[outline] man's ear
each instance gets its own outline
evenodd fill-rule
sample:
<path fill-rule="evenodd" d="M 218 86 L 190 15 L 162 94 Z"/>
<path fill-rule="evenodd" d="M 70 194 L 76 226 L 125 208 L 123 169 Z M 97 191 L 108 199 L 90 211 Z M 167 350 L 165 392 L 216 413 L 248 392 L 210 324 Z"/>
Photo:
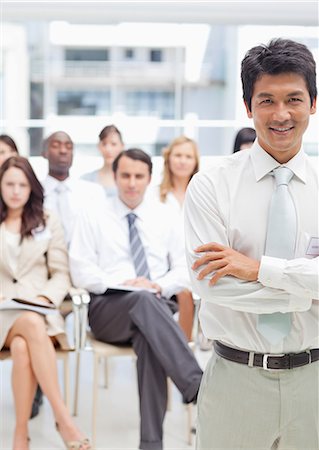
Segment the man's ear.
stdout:
<path fill-rule="evenodd" d="M 314 99 L 311 106 L 310 114 L 315 114 L 316 110 L 316 105 L 317 97 L 315 98 Z"/>
<path fill-rule="evenodd" d="M 246 101 L 247 100 L 244 100 L 244 104 L 246 109 L 246 111 L 248 118 L 252 118 L 252 116 L 253 118 L 252 113 Z"/>
<path fill-rule="evenodd" d="M 44 157 L 46 160 L 48 156 L 48 153 L 46 149 L 43 149 L 41 153 L 42 157 Z"/>

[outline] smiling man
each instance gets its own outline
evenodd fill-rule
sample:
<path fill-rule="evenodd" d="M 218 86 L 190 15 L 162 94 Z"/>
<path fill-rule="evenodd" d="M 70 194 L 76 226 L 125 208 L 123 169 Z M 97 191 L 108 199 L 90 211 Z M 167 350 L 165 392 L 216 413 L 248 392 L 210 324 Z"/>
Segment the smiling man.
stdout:
<path fill-rule="evenodd" d="M 167 405 L 167 376 L 171 378 L 182 394 L 184 403 L 188 403 L 196 400 L 202 372 L 189 348 L 184 334 L 172 317 L 171 309 L 177 304 L 170 298 L 188 286 L 188 280 L 183 243 L 176 224 L 177 218 L 172 216 L 171 209 L 163 204 L 144 199 L 145 192 L 151 180 L 152 164 L 150 157 L 140 149 L 130 149 L 120 153 L 113 163 L 113 168 L 118 195 L 110 200 L 107 207 L 83 211 L 76 226 L 70 249 L 70 263 L 72 279 L 75 286 L 86 288 L 91 294 L 91 301 L 89 307 L 89 323 L 96 338 L 107 343 L 120 344 L 132 344 L 137 356 L 137 367 L 140 402 L 141 423 L 140 428 L 140 448 L 144 450 L 161 450 L 163 434 L 162 426 Z"/>
<path fill-rule="evenodd" d="M 315 64 L 312 54 L 306 46 L 290 40 L 278 39 L 250 49 L 242 62 L 243 97 L 248 116 L 253 119 L 257 138 L 251 149 L 225 158 L 208 170 L 194 176 L 190 184 L 185 203 L 187 252 L 193 287 L 202 299 L 200 318 L 203 331 L 207 338 L 214 340 L 214 354 L 206 369 L 199 395 L 197 446 L 198 450 L 243 449 L 318 449 L 318 362 L 319 356 L 318 283 L 318 178 L 315 165 L 302 150 L 302 139 L 311 115 L 315 113 L 317 96 Z"/>

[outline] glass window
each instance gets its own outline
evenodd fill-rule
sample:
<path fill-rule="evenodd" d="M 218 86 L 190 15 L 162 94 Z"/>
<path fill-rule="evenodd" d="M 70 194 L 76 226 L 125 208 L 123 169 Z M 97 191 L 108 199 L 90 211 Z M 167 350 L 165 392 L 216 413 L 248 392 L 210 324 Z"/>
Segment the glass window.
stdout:
<path fill-rule="evenodd" d="M 127 61 L 128 60 L 134 59 L 135 56 L 134 51 L 132 48 L 128 48 L 124 50 L 124 57 Z"/>
<path fill-rule="evenodd" d="M 161 49 L 151 49 L 149 55 L 149 60 L 152 62 L 162 62 L 163 60 L 163 53 Z"/>
<path fill-rule="evenodd" d="M 41 119 L 43 116 L 44 94 L 43 87 L 43 83 L 37 82 L 32 82 L 31 80 L 30 85 L 30 118 L 33 119 Z"/>
<path fill-rule="evenodd" d="M 57 111 L 58 115 L 106 115 L 110 113 L 110 92 L 102 91 L 81 91 L 57 91 Z"/>
<path fill-rule="evenodd" d="M 159 117 L 163 119 L 170 119 L 174 118 L 174 93 L 167 91 L 134 91 L 132 92 L 127 92 L 125 96 L 125 110 L 128 115 L 144 116 L 152 116 Z"/>
<path fill-rule="evenodd" d="M 81 48 L 66 48 L 65 51 L 65 60 L 68 61 L 108 61 L 109 59 L 109 53 L 108 49 L 103 49 Z"/>

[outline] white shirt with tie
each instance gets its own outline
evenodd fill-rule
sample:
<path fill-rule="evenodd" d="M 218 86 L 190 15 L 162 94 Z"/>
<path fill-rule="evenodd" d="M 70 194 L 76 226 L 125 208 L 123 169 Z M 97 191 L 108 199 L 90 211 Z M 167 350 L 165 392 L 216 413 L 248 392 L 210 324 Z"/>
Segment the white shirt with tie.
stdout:
<path fill-rule="evenodd" d="M 71 275 L 75 286 L 85 288 L 96 294 L 104 293 L 108 287 L 120 284 L 127 280 L 136 278 L 135 268 L 130 254 L 129 231 L 127 216 L 129 212 L 134 212 L 137 217 L 135 223 L 144 248 L 150 273 L 151 280 L 159 285 L 162 290 L 162 295 L 168 298 L 184 289 L 189 287 L 189 279 L 186 265 L 185 252 L 182 238 L 171 210 L 162 204 L 145 199 L 136 209 L 130 210 L 117 196 L 109 200 L 105 208 L 94 208 L 90 210 L 82 211 L 76 224 L 69 252 Z"/>
<path fill-rule="evenodd" d="M 250 257 L 261 261 L 257 282 L 244 281 L 231 276 L 222 277 L 213 287 L 209 286 L 209 276 L 199 282 L 196 272 L 190 270 L 192 286 L 202 299 L 200 318 L 203 331 L 208 338 L 222 341 L 232 347 L 263 353 L 299 352 L 306 349 L 319 347 L 318 256 L 318 209 L 318 176 L 315 164 L 301 149 L 296 156 L 284 165 L 292 170 L 294 175 L 289 184 L 289 189 L 295 204 L 297 215 L 297 239 L 294 259 L 290 260 L 264 256 L 269 207 L 274 188 L 274 178 L 269 173 L 280 164 L 262 149 L 256 141 L 252 148 L 221 159 L 212 167 L 194 176 L 189 186 L 185 203 L 185 219 L 186 251 L 189 268 L 198 257 L 193 250 L 198 246 L 213 241 L 232 248 Z M 278 344 L 272 346 L 257 330 L 258 314 L 279 312 L 292 312 L 292 327 L 288 336 Z"/>
<path fill-rule="evenodd" d="M 94 203 L 98 205 L 101 205 L 105 203 L 105 196 L 102 188 L 95 184 L 82 180 L 69 177 L 63 181 L 60 181 L 48 174 L 42 183 L 45 193 L 44 205 L 46 209 L 53 211 L 60 219 L 64 228 L 65 238 L 67 245 L 70 243 L 75 223 L 80 210 L 89 207 L 90 204 Z"/>

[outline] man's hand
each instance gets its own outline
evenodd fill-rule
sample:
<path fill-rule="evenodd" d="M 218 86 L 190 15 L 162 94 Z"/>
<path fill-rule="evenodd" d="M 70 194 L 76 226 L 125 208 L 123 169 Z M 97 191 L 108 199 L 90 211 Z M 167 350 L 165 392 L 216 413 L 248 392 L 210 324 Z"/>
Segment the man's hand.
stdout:
<path fill-rule="evenodd" d="M 161 287 L 157 284 L 152 282 L 148 279 L 144 277 L 137 277 L 137 278 L 129 280 L 127 280 L 122 284 L 133 286 L 140 287 L 148 289 L 156 289 L 156 292 L 160 294 L 161 292 Z"/>
<path fill-rule="evenodd" d="M 200 267 L 204 266 L 199 273 L 197 279 L 201 280 L 212 272 L 213 274 L 209 282 L 210 286 L 216 284 L 219 279 L 227 275 L 230 275 L 243 280 L 250 281 L 255 281 L 257 280 L 260 263 L 259 261 L 252 259 L 230 248 L 214 242 L 197 247 L 194 251 L 197 253 L 203 253 L 203 256 L 196 260 L 192 266 L 192 269 L 195 270 Z"/>

